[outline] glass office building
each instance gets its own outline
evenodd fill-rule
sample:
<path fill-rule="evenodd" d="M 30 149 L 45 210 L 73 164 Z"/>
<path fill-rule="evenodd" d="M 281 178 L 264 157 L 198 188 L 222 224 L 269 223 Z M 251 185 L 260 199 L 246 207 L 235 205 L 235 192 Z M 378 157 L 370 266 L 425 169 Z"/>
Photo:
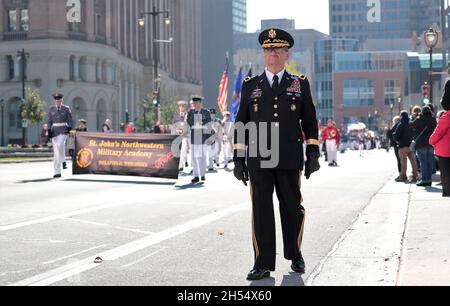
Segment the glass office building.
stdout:
<path fill-rule="evenodd" d="M 233 31 L 236 33 L 246 33 L 247 31 L 247 1 L 245 0 L 233 0 Z"/>
<path fill-rule="evenodd" d="M 365 0 L 330 0 L 329 4 L 330 20 L 330 36 L 337 38 L 355 38 L 362 42 L 368 39 L 382 39 L 411 38 L 413 31 L 420 35 L 435 23 L 440 27 L 440 0 L 383 0 L 379 1 L 380 14 L 378 16 L 373 9 L 374 5 Z"/>
<path fill-rule="evenodd" d="M 359 45 L 358 41 L 353 39 L 328 39 L 315 42 L 314 49 L 315 91 L 315 97 L 317 105 L 317 115 L 323 125 L 329 118 L 334 118 L 333 97 L 333 73 L 335 70 L 335 56 L 336 52 L 349 51 L 358 51 Z"/>

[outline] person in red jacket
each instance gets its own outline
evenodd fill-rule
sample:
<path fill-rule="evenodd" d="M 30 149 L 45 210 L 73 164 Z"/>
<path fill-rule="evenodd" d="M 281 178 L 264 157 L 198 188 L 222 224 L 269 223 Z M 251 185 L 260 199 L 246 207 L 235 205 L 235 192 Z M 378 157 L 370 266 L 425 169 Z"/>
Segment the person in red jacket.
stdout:
<path fill-rule="evenodd" d="M 439 120 L 436 130 L 430 138 L 430 143 L 435 149 L 435 155 L 439 157 L 439 166 L 440 170 L 443 189 L 443 197 L 450 197 L 450 81 L 445 84 L 445 92 L 441 102 L 443 109 L 446 111 Z"/>
<path fill-rule="evenodd" d="M 326 146 L 327 154 L 329 165 L 331 167 L 336 167 L 338 166 L 337 161 L 337 155 L 338 149 L 340 145 L 340 135 L 339 131 L 336 127 L 336 126 L 335 122 L 331 119 L 329 119 L 327 125 L 327 126 L 324 130 L 322 136 L 323 142 L 324 142 Z"/>

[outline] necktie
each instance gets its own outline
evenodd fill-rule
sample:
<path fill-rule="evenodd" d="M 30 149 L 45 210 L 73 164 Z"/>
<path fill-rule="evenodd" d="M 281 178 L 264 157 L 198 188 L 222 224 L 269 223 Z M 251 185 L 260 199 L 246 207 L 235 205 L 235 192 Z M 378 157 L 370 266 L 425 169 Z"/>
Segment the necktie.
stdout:
<path fill-rule="evenodd" d="M 279 86 L 279 79 L 278 75 L 276 75 L 273 77 L 273 81 L 272 88 L 275 93 L 276 92 Z"/>
<path fill-rule="evenodd" d="M 57 107 L 58 112 L 62 109 L 59 107 Z"/>

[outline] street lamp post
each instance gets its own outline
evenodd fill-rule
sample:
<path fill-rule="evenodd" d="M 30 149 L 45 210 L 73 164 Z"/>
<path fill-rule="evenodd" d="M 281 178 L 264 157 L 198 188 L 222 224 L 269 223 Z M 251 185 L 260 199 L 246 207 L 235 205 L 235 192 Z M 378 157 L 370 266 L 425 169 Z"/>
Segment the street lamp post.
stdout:
<path fill-rule="evenodd" d="M 17 51 L 17 57 L 21 64 L 21 69 L 22 91 L 22 105 L 25 103 L 26 99 L 26 87 L 25 89 L 27 76 L 26 75 L 26 66 L 27 60 L 29 57 L 29 53 L 27 53 L 24 49 Z M 23 145 L 26 145 L 27 141 L 27 127 L 28 123 L 27 123 L 26 119 L 22 119 L 22 137 Z"/>
<path fill-rule="evenodd" d="M 144 100 L 143 109 L 144 118 L 143 121 L 143 130 L 144 134 L 146 132 L 147 124 L 146 115 L 147 117 L 147 101 Z"/>
<path fill-rule="evenodd" d="M 433 48 L 437 46 L 438 40 L 438 33 L 432 28 L 429 29 L 429 30 L 425 32 L 424 37 L 426 45 L 429 49 L 430 59 L 429 78 L 430 90 L 430 103 L 433 104 L 433 82 L 432 75 L 433 65 L 432 61 L 433 57 Z"/>
<path fill-rule="evenodd" d="M 3 147 L 5 146 L 4 141 L 4 99 L 0 99 L 1 117 L 1 147 Z"/>
<path fill-rule="evenodd" d="M 391 124 L 393 124 L 393 111 L 394 105 L 392 102 L 390 105 L 390 121 L 388 127 L 389 125 L 389 129 L 391 129 Z"/>
<path fill-rule="evenodd" d="M 152 16 L 153 30 L 152 42 L 153 44 L 153 56 L 154 64 L 153 62 L 154 70 L 154 92 L 157 92 L 157 103 L 155 109 L 155 115 L 156 121 L 159 121 L 159 109 L 160 99 L 159 84 L 158 84 L 160 77 L 158 74 L 158 67 L 159 55 L 157 45 L 158 42 L 172 42 L 172 38 L 168 41 L 164 41 L 156 39 L 157 33 L 157 18 L 160 14 L 165 16 L 164 21 L 166 25 L 171 25 L 170 12 L 168 11 L 157 11 L 155 1 L 153 3 L 153 7 L 152 11 L 148 12 L 143 12 L 138 20 L 139 26 L 145 26 L 145 15 L 149 15 Z"/>

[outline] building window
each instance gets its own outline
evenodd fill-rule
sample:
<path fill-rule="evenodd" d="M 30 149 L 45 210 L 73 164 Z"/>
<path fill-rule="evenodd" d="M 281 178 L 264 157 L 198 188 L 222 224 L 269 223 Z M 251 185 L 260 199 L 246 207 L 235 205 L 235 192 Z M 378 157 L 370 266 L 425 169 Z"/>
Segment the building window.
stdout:
<path fill-rule="evenodd" d="M 10 32 L 15 31 L 17 31 L 17 11 L 15 10 L 9 10 L 8 15 L 8 29 Z"/>
<path fill-rule="evenodd" d="M 22 128 L 22 124 L 21 109 L 20 105 L 21 103 L 21 99 L 17 98 L 13 100 L 12 100 L 9 106 L 9 110 L 8 115 L 9 113 L 9 128 L 12 129 L 20 129 Z"/>
<path fill-rule="evenodd" d="M 71 80 L 75 80 L 75 60 L 74 56 L 71 56 L 69 62 L 69 79 Z"/>
<path fill-rule="evenodd" d="M 344 81 L 343 95 L 344 97 L 344 107 L 360 107 L 373 106 L 374 104 L 375 89 L 374 88 L 373 81 L 368 79 L 352 79 Z"/>
<path fill-rule="evenodd" d="M 395 105 L 396 101 L 399 96 L 401 96 L 401 92 L 400 81 L 398 80 L 385 80 L 384 91 L 384 95 L 385 105 Z"/>
<path fill-rule="evenodd" d="M 21 12 L 20 29 L 22 31 L 29 31 L 29 20 L 28 9 L 22 9 Z"/>
<path fill-rule="evenodd" d="M 15 75 L 15 64 L 13 59 L 12 56 L 7 56 L 7 74 L 8 80 L 13 80 Z"/>
<path fill-rule="evenodd" d="M 101 66 L 102 68 L 101 63 L 99 59 L 96 62 L 96 82 L 100 82 L 102 77 Z"/>

